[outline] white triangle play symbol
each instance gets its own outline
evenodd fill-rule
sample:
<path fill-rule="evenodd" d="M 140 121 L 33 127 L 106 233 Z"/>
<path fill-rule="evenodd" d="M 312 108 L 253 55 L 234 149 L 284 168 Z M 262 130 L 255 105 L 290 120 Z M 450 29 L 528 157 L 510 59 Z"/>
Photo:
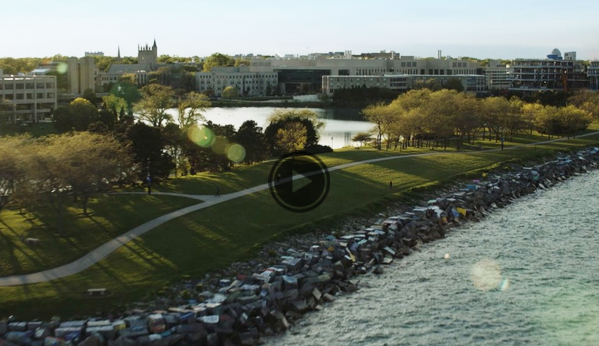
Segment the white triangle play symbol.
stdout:
<path fill-rule="evenodd" d="M 292 193 L 296 192 L 304 187 L 308 185 L 312 182 L 311 179 L 307 178 L 301 173 L 294 170 L 292 171 L 294 178 L 292 181 Z M 300 178 L 300 176 L 302 177 L 304 178 Z M 297 176 L 299 177 L 294 177 Z"/>

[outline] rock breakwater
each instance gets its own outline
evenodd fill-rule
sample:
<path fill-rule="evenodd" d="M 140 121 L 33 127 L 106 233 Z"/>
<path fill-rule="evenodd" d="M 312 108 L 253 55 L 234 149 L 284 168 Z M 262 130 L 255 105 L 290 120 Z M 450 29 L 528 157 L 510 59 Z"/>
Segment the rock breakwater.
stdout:
<path fill-rule="evenodd" d="M 185 277 L 180 283 L 162 289 L 159 295 L 150 301 L 137 304 L 125 312 L 110 316 L 62 321 L 55 319 L 49 322 L 23 321 L 13 318 L 0 322 L 0 346 L 80 345 L 91 346 L 247 345 L 259 344 L 263 336 L 279 333 L 291 327 L 308 311 L 322 309 L 326 303 L 334 300 L 337 295 L 355 291 L 359 286 L 356 280 L 361 273 L 382 273 L 386 265 L 408 255 L 422 244 L 444 237 L 451 229 L 465 222 L 481 218 L 494 208 L 499 208 L 522 196 L 553 185 L 572 176 L 582 174 L 596 167 L 599 160 L 599 148 L 585 150 L 539 165 L 528 167 L 513 166 L 511 172 L 500 174 L 490 174 L 480 179 L 460 183 L 437 193 L 432 193 L 416 207 L 394 208 L 372 220 L 362 219 L 349 221 L 342 230 L 334 234 L 311 234 L 294 236 L 284 241 L 267 245 L 256 260 L 235 264 L 224 270 L 210 274 L 200 280 Z"/>

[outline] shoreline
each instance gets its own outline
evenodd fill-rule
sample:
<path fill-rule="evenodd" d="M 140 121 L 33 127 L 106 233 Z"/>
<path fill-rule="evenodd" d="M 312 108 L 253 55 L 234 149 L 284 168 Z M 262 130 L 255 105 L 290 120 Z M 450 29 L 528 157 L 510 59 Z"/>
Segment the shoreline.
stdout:
<path fill-rule="evenodd" d="M 97 346 L 104 345 L 107 340 L 114 340 L 122 346 L 133 340 L 140 346 L 151 345 L 159 338 L 165 345 L 204 344 L 252 345 L 259 343 L 261 337 L 278 334 L 288 329 L 301 318 L 305 312 L 322 309 L 324 303 L 334 300 L 335 295 L 353 292 L 360 287 L 351 280 L 369 272 L 382 275 L 385 266 L 419 249 L 421 245 L 444 237 L 446 232 L 469 221 L 478 221 L 490 212 L 540 188 L 545 189 L 561 181 L 596 168 L 599 160 L 599 149 L 592 148 L 574 152 L 563 158 L 528 167 L 512 164 L 510 172 L 490 173 L 485 180 L 460 181 L 417 194 L 426 199 L 421 207 L 408 206 L 400 202 L 387 207 L 385 213 L 371 218 L 358 217 L 345 222 L 341 229 L 329 235 L 316 232 L 285 237 L 284 241 L 274 242 L 264 246 L 257 259 L 245 262 L 238 262 L 220 271 L 207 274 L 204 279 L 197 280 L 187 277 L 180 282 L 162 290 L 160 295 L 148 301 L 131 304 L 127 310 L 90 324 L 89 318 L 74 318 L 82 322 L 73 327 L 62 327 L 58 321 L 48 323 L 7 321 L 0 323 L 0 336 L 12 343 L 35 346 L 35 342 L 52 336 L 77 343 L 95 339 Z M 48 332 L 43 338 L 35 336 L 40 328 Z M 74 328 L 67 334 L 63 328 Z"/>

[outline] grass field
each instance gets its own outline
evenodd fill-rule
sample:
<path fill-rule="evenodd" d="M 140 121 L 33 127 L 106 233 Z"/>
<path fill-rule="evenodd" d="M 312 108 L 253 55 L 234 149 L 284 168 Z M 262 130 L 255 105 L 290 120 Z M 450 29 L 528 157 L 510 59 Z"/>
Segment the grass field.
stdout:
<path fill-rule="evenodd" d="M 477 174 L 504 162 L 534 160 L 557 150 L 562 151 L 589 145 L 598 145 L 599 136 L 595 136 L 519 149 L 493 152 L 448 152 L 442 155 L 406 158 L 362 165 L 331 172 L 331 187 L 328 198 L 317 208 L 307 213 L 297 214 L 284 210 L 273 201 L 268 190 L 216 205 L 184 216 L 166 223 L 124 246 L 99 263 L 79 274 L 51 282 L 18 287 L 0 287 L 0 316 L 16 314 L 20 317 L 48 317 L 54 315 L 69 316 L 79 314 L 92 314 L 99 311 L 107 312 L 125 303 L 137 300 L 159 290 L 167 283 L 187 275 L 198 276 L 232 262 L 247 258 L 264 243 L 291 232 L 310 230 L 318 227 L 326 233 L 337 220 L 368 211 L 372 212 L 391 202 L 404 197 L 406 192 L 424 185 L 434 186 L 468 173 Z M 93 242 L 100 244 L 114 235 L 122 233 L 150 218 L 195 202 L 187 199 L 174 197 L 109 195 L 94 200 L 93 217 L 100 221 L 101 227 L 73 213 L 76 222 L 82 222 L 82 226 L 72 226 L 68 232 L 72 240 L 52 240 L 53 234 L 44 234 L 43 227 L 35 226 L 17 229 L 16 223 L 24 224 L 14 212 L 0 227 L 0 249 L 11 248 L 12 256 L 0 251 L 0 264 L 2 272 L 10 270 L 14 273 L 23 273 L 55 266 L 50 264 L 65 263 L 94 247 Z M 212 194 L 217 183 L 223 194 L 264 183 L 273 162 L 268 162 L 220 174 L 204 174 L 172 180 L 163 186 L 155 187 L 157 191 L 174 191 L 195 194 Z M 400 153 L 351 148 L 323 155 L 322 159 L 328 166 Z M 45 237 L 43 241 L 54 242 L 52 247 L 34 249 L 24 248 L 7 227 L 13 228 L 14 233 L 32 232 L 26 236 Z M 106 287 L 113 293 L 111 297 L 100 299 L 86 299 L 82 294 L 87 288 Z M 520 142 L 544 140 L 536 136 L 518 138 Z M 403 153 L 433 152 L 429 149 L 412 149 Z M 392 179 L 394 183 L 393 191 L 389 191 L 388 183 Z M 496 146 L 494 142 L 485 142 L 484 146 Z M 76 249 L 63 250 L 70 246 Z"/>

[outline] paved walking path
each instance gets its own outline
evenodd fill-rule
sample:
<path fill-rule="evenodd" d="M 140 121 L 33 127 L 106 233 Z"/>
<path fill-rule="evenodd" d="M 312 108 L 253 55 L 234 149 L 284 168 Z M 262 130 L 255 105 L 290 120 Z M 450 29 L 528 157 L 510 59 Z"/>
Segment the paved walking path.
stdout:
<path fill-rule="evenodd" d="M 76 274 L 90 267 L 103 259 L 116 250 L 130 241 L 159 226 L 175 218 L 234 199 L 268 189 L 269 185 L 266 183 L 249 188 L 217 197 L 213 195 L 190 195 L 186 194 L 153 192 L 156 195 L 166 195 L 197 199 L 203 202 L 169 213 L 147 222 L 109 241 L 75 261 L 62 266 L 35 273 L 4 277 L 0 277 L 0 286 L 14 286 L 44 282 Z M 441 155 L 447 155 L 465 152 L 432 152 L 425 153 L 391 156 L 347 163 L 329 168 L 330 172 L 370 163 L 414 157 Z M 551 140 L 515 146 L 505 147 L 505 150 L 514 150 L 522 147 L 548 143 L 565 140 L 565 137 Z M 501 151 L 501 149 L 490 149 L 473 152 L 466 152 L 473 154 Z M 311 173 L 304 175 L 295 175 L 292 180 L 301 179 Z M 599 134 L 599 132 L 592 132 L 578 137 L 584 137 Z M 131 192 L 127 194 L 147 194 L 144 192 Z"/>

